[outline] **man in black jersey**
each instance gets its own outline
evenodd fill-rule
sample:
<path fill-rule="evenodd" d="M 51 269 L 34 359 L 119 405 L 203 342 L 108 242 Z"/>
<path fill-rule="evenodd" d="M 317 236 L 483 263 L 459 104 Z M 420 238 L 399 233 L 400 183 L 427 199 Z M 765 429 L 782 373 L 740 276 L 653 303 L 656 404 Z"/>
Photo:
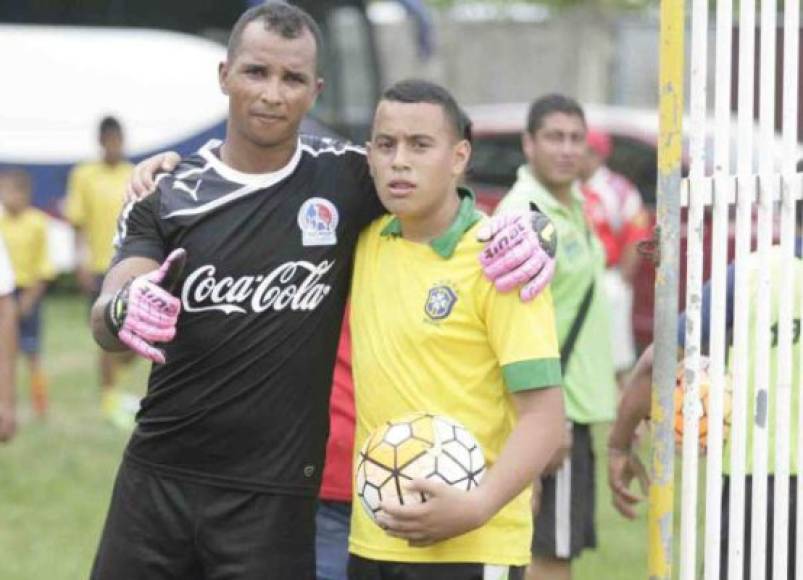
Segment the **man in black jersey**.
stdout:
<path fill-rule="evenodd" d="M 196 154 L 184 159 L 172 174 L 160 176 L 155 194 L 127 207 L 121 215 L 117 253 L 92 313 L 93 334 L 104 349 L 132 349 L 162 364 L 154 365 L 135 429 L 123 458 L 92 574 L 94 579 L 314 578 L 314 515 L 328 425 L 328 400 L 339 330 L 349 285 L 353 251 L 359 231 L 382 213 L 361 148 L 298 135 L 298 126 L 323 86 L 315 67 L 319 33 L 314 21 L 300 9 L 277 2 L 247 10 L 232 30 L 227 61 L 219 66 L 220 86 L 230 100 L 226 141 L 209 143 Z M 506 280 L 536 276 L 535 287 L 550 277 L 551 262 L 535 251 L 531 230 L 514 221 L 485 251 L 515 269 Z M 177 248 L 186 249 L 186 265 L 176 287 L 181 308 L 161 287 Z"/>

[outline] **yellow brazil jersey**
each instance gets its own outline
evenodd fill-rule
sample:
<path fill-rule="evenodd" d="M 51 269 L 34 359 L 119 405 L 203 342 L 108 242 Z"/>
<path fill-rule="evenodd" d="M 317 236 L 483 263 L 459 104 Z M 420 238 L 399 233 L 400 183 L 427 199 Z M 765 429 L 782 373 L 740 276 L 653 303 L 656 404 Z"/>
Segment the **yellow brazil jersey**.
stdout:
<path fill-rule="evenodd" d="M 516 422 L 512 392 L 561 384 L 558 346 L 551 295 L 547 289 L 531 303 L 521 303 L 517 292 L 499 294 L 484 276 L 477 259 L 482 247 L 473 233 L 482 217 L 474 208 L 473 193 L 463 189 L 459 214 L 447 233 L 426 245 L 402 239 L 398 220 L 389 216 L 381 217 L 362 232 L 357 248 L 351 295 L 352 356 L 357 420 L 355 450 L 359 450 L 370 433 L 384 422 L 414 412 L 425 411 L 448 416 L 465 425 L 477 437 L 491 469 Z M 355 494 L 349 551 L 373 560 L 420 562 L 468 562 L 505 565 L 523 565 L 529 562 L 532 525 L 529 488 L 509 503 L 481 528 L 426 548 L 409 548 L 406 542 L 389 537 L 367 517 Z"/>
<path fill-rule="evenodd" d="M 121 162 L 113 166 L 103 162 L 88 162 L 76 166 L 71 172 L 69 178 L 65 214 L 72 224 L 82 229 L 87 240 L 90 261 L 89 265 L 93 272 L 100 274 L 105 272 L 111 260 L 113 252 L 113 240 L 116 230 L 117 219 L 124 204 L 125 187 L 132 173 L 133 167 L 129 162 Z"/>
<path fill-rule="evenodd" d="M 52 279 L 54 275 L 54 270 L 50 260 L 47 238 L 47 217 L 45 213 L 33 207 L 29 207 L 17 215 L 11 215 L 8 211 L 0 215 L 0 233 L 7 248 L 15 278 L 17 287 L 24 288 L 30 287 L 40 282 Z"/>

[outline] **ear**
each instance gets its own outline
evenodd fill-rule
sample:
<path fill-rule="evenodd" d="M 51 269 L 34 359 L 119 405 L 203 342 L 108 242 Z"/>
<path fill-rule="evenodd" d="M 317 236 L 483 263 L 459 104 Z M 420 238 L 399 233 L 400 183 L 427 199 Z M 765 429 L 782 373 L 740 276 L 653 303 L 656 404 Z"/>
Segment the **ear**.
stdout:
<path fill-rule="evenodd" d="M 309 107 L 310 111 L 314 107 L 316 103 L 318 98 L 324 90 L 325 86 L 325 80 L 321 77 L 317 77 L 314 82 L 314 90 L 312 98 Z"/>
<path fill-rule="evenodd" d="M 365 143 L 366 154 L 366 158 L 371 176 L 374 177 L 373 152 L 373 146 L 370 140 Z"/>
<path fill-rule="evenodd" d="M 463 175 L 468 165 L 471 155 L 471 145 L 468 140 L 462 139 L 454 146 L 454 162 L 453 173 L 457 176 Z"/>
<path fill-rule="evenodd" d="M 534 147 L 534 143 L 532 135 L 526 129 L 522 134 L 522 149 L 527 159 L 531 158 Z"/>
<path fill-rule="evenodd" d="M 219 63 L 218 72 L 218 78 L 219 84 L 221 91 L 224 95 L 228 95 L 227 83 L 227 79 L 229 68 L 228 61 L 223 61 Z"/>

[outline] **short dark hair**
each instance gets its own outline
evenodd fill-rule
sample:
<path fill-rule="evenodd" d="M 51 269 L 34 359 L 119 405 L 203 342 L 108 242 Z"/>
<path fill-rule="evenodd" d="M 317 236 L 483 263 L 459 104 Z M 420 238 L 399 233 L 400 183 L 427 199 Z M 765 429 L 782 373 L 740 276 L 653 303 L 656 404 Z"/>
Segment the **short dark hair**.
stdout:
<path fill-rule="evenodd" d="M 417 79 L 409 79 L 395 83 L 382 94 L 381 100 L 405 103 L 429 103 L 438 105 L 442 107 L 453 128 L 458 139 L 472 141 L 472 122 L 448 90 L 441 86 L 429 81 Z"/>
<path fill-rule="evenodd" d="M 32 180 L 30 174 L 24 169 L 17 167 L 12 167 L 0 170 L 0 181 L 6 181 L 12 184 L 12 185 L 30 195 L 32 191 Z"/>
<path fill-rule="evenodd" d="M 109 132 L 116 132 L 122 135 L 122 126 L 119 120 L 112 116 L 106 116 L 100 121 L 99 126 L 99 136 L 101 139 Z"/>
<path fill-rule="evenodd" d="M 585 126 L 586 123 L 584 111 L 578 102 L 571 98 L 560 94 L 549 94 L 539 98 L 532 103 L 529 110 L 526 125 L 528 133 L 533 135 L 541 128 L 544 118 L 549 115 L 555 113 L 562 113 L 579 117 Z"/>
<path fill-rule="evenodd" d="M 319 64 L 321 60 L 322 44 L 322 36 L 319 26 L 307 12 L 300 8 L 278 0 L 270 0 L 246 10 L 238 19 L 230 32 L 227 48 L 227 60 L 232 61 L 241 43 L 244 29 L 251 23 L 257 21 L 263 21 L 266 31 L 272 31 L 287 39 L 295 39 L 302 35 L 305 28 L 313 35 L 316 46 L 316 70 L 320 70 Z"/>

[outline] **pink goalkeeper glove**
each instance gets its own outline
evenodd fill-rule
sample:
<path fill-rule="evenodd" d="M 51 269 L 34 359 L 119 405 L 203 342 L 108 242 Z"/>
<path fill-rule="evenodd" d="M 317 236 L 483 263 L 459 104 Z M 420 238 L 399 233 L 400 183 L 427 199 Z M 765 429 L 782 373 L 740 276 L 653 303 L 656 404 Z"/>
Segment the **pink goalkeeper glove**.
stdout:
<path fill-rule="evenodd" d="M 106 312 L 106 324 L 122 343 L 141 356 L 159 364 L 165 364 L 165 355 L 163 351 L 153 346 L 153 343 L 171 341 L 175 336 L 177 322 L 181 306 L 180 300 L 169 293 L 176 284 L 186 261 L 186 252 L 182 249 L 176 249 L 168 256 L 159 269 L 133 278 L 118 291 L 110 302 Z"/>
<path fill-rule="evenodd" d="M 477 233 L 477 239 L 487 243 L 479 258 L 487 277 L 493 281 L 499 292 L 506 292 L 520 286 L 520 296 L 522 300 L 529 301 L 539 294 L 551 281 L 555 268 L 555 254 L 557 246 L 557 236 L 553 225 L 547 216 L 534 210 L 526 213 L 510 213 L 493 216 Z"/>

